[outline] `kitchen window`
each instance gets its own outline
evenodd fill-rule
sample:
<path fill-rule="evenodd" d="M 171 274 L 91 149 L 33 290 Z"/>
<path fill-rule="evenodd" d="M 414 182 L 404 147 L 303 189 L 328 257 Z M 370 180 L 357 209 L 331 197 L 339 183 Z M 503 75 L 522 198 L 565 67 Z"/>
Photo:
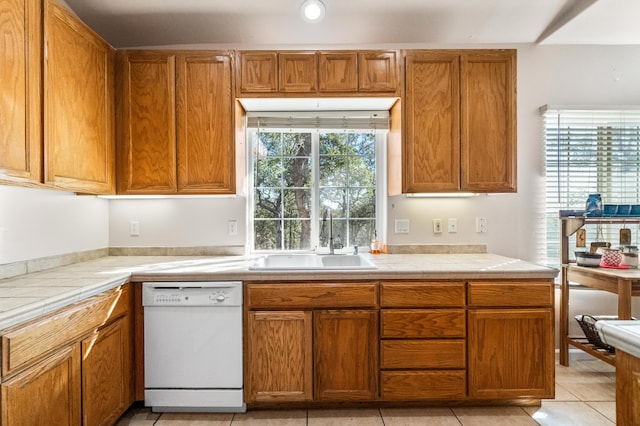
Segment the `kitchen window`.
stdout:
<path fill-rule="evenodd" d="M 329 242 L 330 224 L 332 223 L 335 248 L 357 246 L 367 248 L 374 234 L 378 234 L 384 210 L 383 201 L 386 197 L 384 168 L 385 160 L 384 149 L 388 124 L 388 112 L 325 114 L 318 115 L 262 113 L 248 117 L 248 134 L 251 171 L 250 212 L 250 241 L 253 251 L 293 251 L 326 250 Z"/>
<path fill-rule="evenodd" d="M 620 109 L 616 108 L 586 109 L 545 106 L 542 110 L 544 119 L 546 156 L 545 235 L 543 258 L 547 264 L 560 264 L 559 234 L 560 230 L 559 209 L 584 209 L 588 193 L 600 193 L 604 204 L 640 204 L 640 108 Z M 587 226 L 587 241 L 608 241 L 614 246 L 618 245 L 620 227 L 632 228 L 633 244 L 638 246 L 640 225 L 622 225 Z M 575 245 L 575 235 L 570 238 L 570 247 Z"/>

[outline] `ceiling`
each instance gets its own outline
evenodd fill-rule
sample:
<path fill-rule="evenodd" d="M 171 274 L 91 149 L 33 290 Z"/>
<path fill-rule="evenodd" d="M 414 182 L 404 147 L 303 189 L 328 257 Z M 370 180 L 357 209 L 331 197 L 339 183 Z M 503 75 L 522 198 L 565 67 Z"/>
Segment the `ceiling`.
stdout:
<path fill-rule="evenodd" d="M 261 46 L 313 46 L 317 48 L 336 48 L 351 46 L 477 44 L 530 43 L 553 44 L 640 44 L 640 0 L 324 0 L 327 14 L 321 23 L 307 24 L 301 19 L 299 11 L 301 0 L 66 0 L 67 4 L 87 23 L 116 48 L 151 46 L 211 44 L 257 48 Z"/>

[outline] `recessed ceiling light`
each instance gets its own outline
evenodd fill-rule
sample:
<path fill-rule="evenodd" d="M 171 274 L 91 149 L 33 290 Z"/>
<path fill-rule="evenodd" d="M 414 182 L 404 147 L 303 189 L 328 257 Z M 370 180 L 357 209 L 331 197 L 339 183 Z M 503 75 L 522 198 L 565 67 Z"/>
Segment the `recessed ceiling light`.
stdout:
<path fill-rule="evenodd" d="M 325 7 L 323 3 L 319 0 L 305 0 L 302 5 L 300 11 L 301 11 L 301 15 L 306 22 L 314 23 L 321 21 L 325 14 Z"/>

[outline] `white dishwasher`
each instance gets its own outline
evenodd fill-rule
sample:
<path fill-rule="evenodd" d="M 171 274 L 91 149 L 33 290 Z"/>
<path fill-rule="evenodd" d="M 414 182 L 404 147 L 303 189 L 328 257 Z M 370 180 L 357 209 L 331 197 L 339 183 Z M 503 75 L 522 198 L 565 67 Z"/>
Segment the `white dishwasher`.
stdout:
<path fill-rule="evenodd" d="M 145 406 L 152 407 L 153 411 L 179 411 L 246 412 L 243 395 L 242 310 L 242 281 L 222 282 L 146 282 L 142 284 L 144 317 L 144 356 Z"/>

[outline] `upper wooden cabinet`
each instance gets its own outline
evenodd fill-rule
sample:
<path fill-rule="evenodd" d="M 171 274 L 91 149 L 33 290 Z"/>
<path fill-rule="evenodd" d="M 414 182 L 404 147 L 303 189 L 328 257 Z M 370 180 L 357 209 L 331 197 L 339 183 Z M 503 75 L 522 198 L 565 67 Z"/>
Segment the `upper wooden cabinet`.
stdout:
<path fill-rule="evenodd" d="M 23 0 L 8 0 L 0 3 L 0 33 L 2 33 L 2 49 L 0 49 L 0 124 L 0 179 L 34 182 L 40 182 L 42 173 L 41 150 L 41 69 L 38 65 L 41 57 L 41 3 L 37 1 Z"/>
<path fill-rule="evenodd" d="M 368 95 L 399 96 L 398 52 L 394 51 L 343 51 L 238 51 L 237 70 L 238 84 L 237 97 L 250 96 L 277 97 Z"/>
<path fill-rule="evenodd" d="M 61 189 L 89 193 L 112 193 L 115 187 L 114 148 L 114 101 L 113 70 L 114 50 L 73 14 L 54 0 L 47 0 L 44 15 L 44 42 L 45 50 L 44 73 L 44 136 L 45 158 L 45 182 Z"/>
<path fill-rule="evenodd" d="M 405 61 L 405 92 L 403 108 L 404 130 L 402 141 L 402 193 L 466 191 L 481 192 L 516 192 L 516 50 L 478 50 L 474 51 L 407 51 Z"/>
<path fill-rule="evenodd" d="M 118 194 L 193 193 L 224 194 L 235 193 L 234 105 L 232 87 L 232 56 L 229 52 L 184 51 L 180 52 L 162 51 L 124 51 L 118 54 L 118 93 L 122 94 L 118 101 L 117 123 L 118 127 Z"/>

